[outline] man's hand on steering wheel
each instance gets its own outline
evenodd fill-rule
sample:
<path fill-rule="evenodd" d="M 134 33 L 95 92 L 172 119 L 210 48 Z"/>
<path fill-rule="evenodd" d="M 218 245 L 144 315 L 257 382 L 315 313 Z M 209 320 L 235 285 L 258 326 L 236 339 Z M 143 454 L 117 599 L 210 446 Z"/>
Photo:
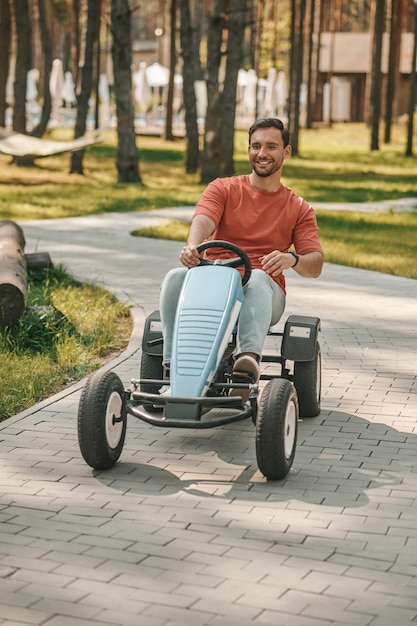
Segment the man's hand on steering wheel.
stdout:
<path fill-rule="evenodd" d="M 189 268 L 195 267 L 199 265 L 216 265 L 226 267 L 238 268 L 243 266 L 244 270 L 242 278 L 242 284 L 246 285 L 251 275 L 252 269 L 250 259 L 244 251 L 236 245 L 229 242 L 218 240 L 212 240 L 203 242 L 197 246 L 193 244 L 187 243 L 182 249 L 180 255 L 180 260 L 182 264 Z M 218 248 L 234 252 L 237 256 L 231 258 L 221 259 L 216 261 L 204 259 L 200 256 L 203 251 L 212 248 Z"/>
<path fill-rule="evenodd" d="M 198 250 L 196 245 L 187 243 L 181 250 L 179 258 L 182 264 L 187 267 L 190 268 L 198 266 L 200 263 L 200 254 Z"/>

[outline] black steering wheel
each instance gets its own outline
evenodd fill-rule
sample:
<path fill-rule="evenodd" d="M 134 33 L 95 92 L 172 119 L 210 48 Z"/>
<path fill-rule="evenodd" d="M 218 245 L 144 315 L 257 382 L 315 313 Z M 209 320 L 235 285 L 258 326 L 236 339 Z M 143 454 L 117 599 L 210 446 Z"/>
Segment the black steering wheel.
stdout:
<path fill-rule="evenodd" d="M 248 282 L 252 272 L 252 268 L 250 259 L 244 251 L 236 245 L 226 241 L 216 240 L 212 240 L 203 243 L 197 246 L 197 251 L 200 253 L 207 249 L 216 248 L 220 248 L 234 252 L 239 256 L 227 259 L 218 259 L 213 261 L 208 259 L 200 259 L 200 265 L 219 265 L 233 268 L 244 267 L 244 273 L 242 277 L 242 285 L 244 286 Z"/>

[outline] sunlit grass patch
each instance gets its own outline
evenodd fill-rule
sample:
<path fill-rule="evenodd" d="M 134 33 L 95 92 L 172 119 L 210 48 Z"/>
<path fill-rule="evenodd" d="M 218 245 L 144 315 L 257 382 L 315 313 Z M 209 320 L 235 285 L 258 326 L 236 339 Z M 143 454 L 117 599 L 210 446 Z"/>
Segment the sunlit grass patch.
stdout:
<path fill-rule="evenodd" d="M 118 184 L 116 167 L 117 135 L 114 130 L 102 131 L 103 142 L 88 148 L 84 155 L 84 175 L 69 174 L 70 154 L 63 154 L 36 161 L 34 167 L 26 168 L 11 164 L 10 158 L 0 155 L 0 219 L 10 219 L 18 221 L 88 215 L 110 212 L 123 212 L 192 205 L 197 202 L 205 186 L 201 184 L 199 173 L 187 174 L 184 169 L 185 153 L 185 141 L 180 139 L 170 143 L 159 137 L 137 136 L 137 143 L 142 184 Z M 393 130 L 393 141 L 388 146 L 382 143 L 379 151 L 370 152 L 369 129 L 363 124 L 333 124 L 331 128 L 300 129 L 299 156 L 292 157 L 285 162 L 282 180 L 310 202 L 364 202 L 417 196 L 416 158 L 405 158 L 405 132 L 403 126 L 396 125 Z M 247 150 L 248 134 L 244 129 L 235 132 L 235 169 L 237 174 L 250 173 Z M 71 129 L 55 129 L 47 135 L 53 139 L 71 139 Z"/>
<path fill-rule="evenodd" d="M 328 211 L 318 210 L 317 214 L 320 231 L 320 236 L 327 262 L 355 267 L 417 279 L 417 251 L 415 243 L 417 239 L 417 213 L 397 213 L 389 212 L 363 213 L 347 211 Z M 189 225 L 185 222 L 167 219 L 159 224 L 134 231 L 135 236 L 186 241 Z"/>
<path fill-rule="evenodd" d="M 61 265 L 49 270 L 35 273 L 30 276 L 28 304 L 24 315 L 14 326 L 0 329 L 0 420 L 16 413 L 36 403 L 61 389 L 67 384 L 78 380 L 104 363 L 110 354 L 122 350 L 127 344 L 131 331 L 131 323 L 128 308 L 105 289 L 91 284 L 80 284 L 71 277 Z"/>
<path fill-rule="evenodd" d="M 189 227 L 189 223 L 176 220 L 164 220 L 158 224 L 133 231 L 131 232 L 132 236 L 180 241 L 184 241 L 186 240 Z"/>
<path fill-rule="evenodd" d="M 415 243 L 417 239 L 417 213 L 399 213 L 389 212 L 361 213 L 346 211 L 324 211 L 318 210 L 317 214 L 320 231 L 320 236 L 327 261 L 333 263 L 377 271 L 390 274 L 412 278 L 417 278 L 417 251 Z"/>

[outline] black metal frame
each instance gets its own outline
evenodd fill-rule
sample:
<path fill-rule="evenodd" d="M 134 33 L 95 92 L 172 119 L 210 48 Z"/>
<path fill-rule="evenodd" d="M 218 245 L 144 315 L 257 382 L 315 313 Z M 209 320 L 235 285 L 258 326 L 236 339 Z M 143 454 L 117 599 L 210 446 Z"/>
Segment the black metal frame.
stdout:
<path fill-rule="evenodd" d="M 256 422 L 259 388 L 258 384 L 226 382 L 231 379 L 231 355 L 235 346 L 235 334 L 233 336 L 221 365 L 224 371 L 226 380 L 214 381 L 210 387 L 207 397 L 174 397 L 148 393 L 139 390 L 142 384 L 155 385 L 161 387 L 167 384 L 168 380 L 132 379 L 133 389 L 125 389 L 125 400 L 126 412 L 154 426 L 203 429 L 210 428 L 250 418 Z M 320 318 L 290 315 L 286 321 L 283 332 L 270 331 L 269 336 L 282 338 L 281 353 L 276 355 L 263 355 L 262 359 L 263 363 L 278 363 L 281 367 L 281 375 L 261 374 L 260 380 L 269 380 L 279 377 L 294 381 L 288 362 L 312 360 L 320 327 Z M 160 320 L 158 311 L 154 311 L 146 320 L 141 349 L 151 355 L 162 358 L 162 333 L 154 328 Z M 228 396 L 228 390 L 233 389 L 250 389 L 249 403 L 243 403 L 241 396 Z M 226 414 L 204 418 L 205 414 L 213 409 L 234 411 Z M 149 411 L 143 407 L 149 406 L 156 410 Z"/>

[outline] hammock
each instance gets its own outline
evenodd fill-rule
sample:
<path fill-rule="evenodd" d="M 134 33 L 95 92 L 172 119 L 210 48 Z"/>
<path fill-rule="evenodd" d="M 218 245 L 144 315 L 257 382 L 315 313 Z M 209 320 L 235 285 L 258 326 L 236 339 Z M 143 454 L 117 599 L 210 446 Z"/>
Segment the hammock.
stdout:
<path fill-rule="evenodd" d="M 98 143 L 101 141 L 97 133 L 75 139 L 71 141 L 56 141 L 38 138 L 23 134 L 5 131 L 4 129 L 0 129 L 0 152 L 7 155 L 11 156 L 16 160 L 31 162 L 36 159 L 79 150 L 91 145 Z"/>

